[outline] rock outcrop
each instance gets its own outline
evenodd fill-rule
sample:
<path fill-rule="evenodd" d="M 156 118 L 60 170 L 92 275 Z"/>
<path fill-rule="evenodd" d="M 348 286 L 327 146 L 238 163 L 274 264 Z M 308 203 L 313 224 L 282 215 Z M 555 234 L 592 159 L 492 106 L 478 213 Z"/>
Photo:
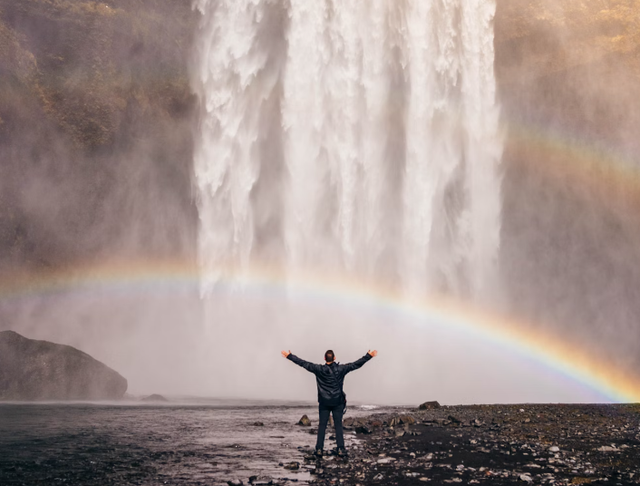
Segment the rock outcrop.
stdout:
<path fill-rule="evenodd" d="M 115 371 L 83 352 L 70 346 L 43 341 L 28 339 L 12 331 L 0 332 L 0 400 L 112 400 L 122 398 L 127 389 L 127 380 Z"/>

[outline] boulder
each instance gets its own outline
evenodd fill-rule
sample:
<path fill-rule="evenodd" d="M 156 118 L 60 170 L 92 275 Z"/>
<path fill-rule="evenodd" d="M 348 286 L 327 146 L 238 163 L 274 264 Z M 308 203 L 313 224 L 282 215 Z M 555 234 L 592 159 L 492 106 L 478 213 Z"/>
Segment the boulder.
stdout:
<path fill-rule="evenodd" d="M 249 477 L 249 483 L 254 486 L 268 486 L 274 484 L 273 478 L 269 476 L 263 475 L 254 475 Z"/>
<path fill-rule="evenodd" d="M 158 394 L 152 394 L 152 395 L 145 397 L 140 400 L 143 402 L 167 402 L 170 401 L 163 396 Z"/>
<path fill-rule="evenodd" d="M 441 405 L 436 401 L 429 401 L 423 403 L 419 405 L 419 409 L 422 410 L 429 410 L 441 408 Z"/>
<path fill-rule="evenodd" d="M 123 397 L 127 389 L 127 380 L 115 371 L 82 351 L 69 346 L 43 341 L 28 339 L 12 331 L 2 331 L 0 335 L 0 400 L 26 401 L 35 400 L 115 400 Z"/>
<path fill-rule="evenodd" d="M 303 415 L 297 425 L 304 426 L 311 426 L 311 422 L 307 415 L 305 415 L 307 414 Z"/>
<path fill-rule="evenodd" d="M 416 421 L 414 417 L 408 415 L 404 415 L 399 417 L 399 423 L 401 424 L 408 425 L 412 425 L 416 424 Z"/>

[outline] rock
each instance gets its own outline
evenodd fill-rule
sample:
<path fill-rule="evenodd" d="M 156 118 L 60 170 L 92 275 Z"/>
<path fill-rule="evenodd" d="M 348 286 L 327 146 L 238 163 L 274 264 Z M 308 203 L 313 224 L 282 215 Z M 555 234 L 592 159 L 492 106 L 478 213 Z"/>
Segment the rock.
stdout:
<path fill-rule="evenodd" d="M 264 423 L 259 421 L 257 421 L 252 424 L 252 425 L 257 427 L 261 427 L 264 426 Z"/>
<path fill-rule="evenodd" d="M 416 423 L 416 419 L 408 415 L 404 415 L 399 417 L 400 424 L 411 425 L 417 424 Z"/>
<path fill-rule="evenodd" d="M 550 452 L 554 452 L 552 453 L 558 452 L 560 451 L 559 447 L 555 446 L 551 446 L 553 447 L 549 447 L 548 450 Z"/>
<path fill-rule="evenodd" d="M 363 425 L 355 428 L 356 433 L 363 434 L 371 434 L 372 432 L 370 428 L 366 426 Z"/>
<path fill-rule="evenodd" d="M 533 478 L 529 475 L 527 474 L 523 474 L 519 476 L 519 478 L 520 480 L 528 483 L 533 482 Z"/>
<path fill-rule="evenodd" d="M 396 459 L 391 457 L 385 457 L 380 459 L 376 462 L 379 464 L 388 464 L 392 463 L 396 461 Z"/>
<path fill-rule="evenodd" d="M 421 410 L 430 410 L 442 408 L 438 401 L 429 401 L 421 404 L 417 407 Z"/>
<path fill-rule="evenodd" d="M 297 424 L 297 425 L 304 426 L 311 426 L 311 422 L 307 415 L 303 415 Z"/>
<path fill-rule="evenodd" d="M 117 400 L 122 398 L 127 389 L 127 380 L 115 371 L 83 352 L 70 346 L 43 341 L 28 339 L 12 331 L 0 332 L 0 400 Z"/>
<path fill-rule="evenodd" d="M 296 470 L 300 469 L 300 463 L 296 461 L 294 461 L 285 465 L 284 468 L 288 470 Z"/>
<path fill-rule="evenodd" d="M 170 402 L 164 396 L 157 394 L 152 394 L 152 395 L 145 397 L 140 400 L 143 402 Z"/>
<path fill-rule="evenodd" d="M 618 448 L 611 446 L 602 446 L 597 449 L 597 451 L 602 452 L 618 452 L 619 450 Z"/>
<path fill-rule="evenodd" d="M 244 482 L 238 479 L 233 479 L 235 480 L 231 480 L 227 481 L 227 485 L 230 486 L 243 486 Z"/>

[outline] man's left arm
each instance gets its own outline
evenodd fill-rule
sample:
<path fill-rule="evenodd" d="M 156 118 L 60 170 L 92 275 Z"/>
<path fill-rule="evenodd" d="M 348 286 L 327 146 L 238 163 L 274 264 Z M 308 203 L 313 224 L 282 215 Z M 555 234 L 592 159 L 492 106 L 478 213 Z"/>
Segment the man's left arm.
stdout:
<path fill-rule="evenodd" d="M 356 370 L 360 368 L 371 359 L 378 355 L 376 350 L 371 351 L 370 349 L 363 357 L 359 359 L 354 362 L 343 365 L 344 371 L 345 369 L 345 374 Z"/>

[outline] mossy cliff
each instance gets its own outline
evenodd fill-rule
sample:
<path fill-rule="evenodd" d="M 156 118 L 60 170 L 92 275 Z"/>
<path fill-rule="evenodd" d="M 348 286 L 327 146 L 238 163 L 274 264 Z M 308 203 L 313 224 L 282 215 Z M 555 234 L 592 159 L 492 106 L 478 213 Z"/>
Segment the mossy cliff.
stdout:
<path fill-rule="evenodd" d="M 149 257 L 187 257 L 192 254 L 195 214 L 190 192 L 191 136 L 194 103 L 186 72 L 194 18 L 189 1 L 115 0 L 107 3 L 75 0 L 0 0 L 0 205 L 0 245 L 6 258 L 0 258 L 0 266 L 27 265 L 36 267 L 60 265 L 75 259 L 91 259 L 101 252 L 129 256 L 142 252 Z"/>

